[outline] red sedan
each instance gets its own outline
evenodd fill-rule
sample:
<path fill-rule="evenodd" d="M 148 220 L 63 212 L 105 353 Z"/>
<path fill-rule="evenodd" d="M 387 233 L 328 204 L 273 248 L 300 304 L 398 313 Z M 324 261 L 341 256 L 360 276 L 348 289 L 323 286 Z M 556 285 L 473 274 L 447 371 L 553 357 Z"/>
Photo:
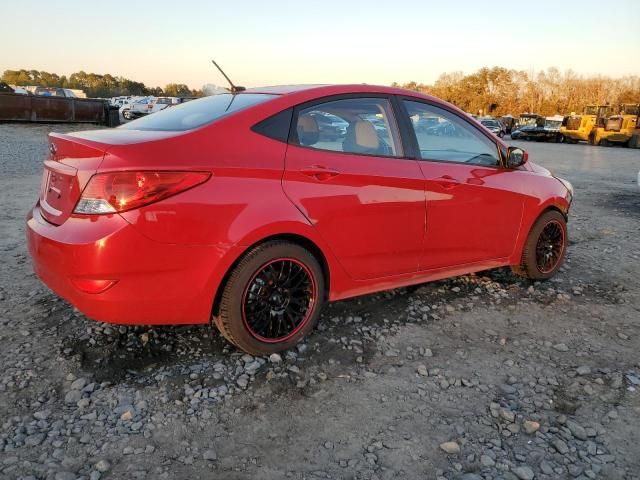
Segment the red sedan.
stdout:
<path fill-rule="evenodd" d="M 314 328 L 324 302 L 509 265 L 518 273 L 533 279 L 547 279 L 559 269 L 567 246 L 566 220 L 573 193 L 570 184 L 527 160 L 524 150 L 508 146 L 458 108 L 435 98 L 400 89 L 360 85 L 261 88 L 203 98 L 139 119 L 116 129 L 50 135 L 50 155 L 45 162 L 41 194 L 27 221 L 27 239 L 36 274 L 52 289 L 94 320 L 125 324 L 175 324 L 215 322 L 222 334 L 240 349 L 253 354 L 266 354 L 292 347 Z"/>

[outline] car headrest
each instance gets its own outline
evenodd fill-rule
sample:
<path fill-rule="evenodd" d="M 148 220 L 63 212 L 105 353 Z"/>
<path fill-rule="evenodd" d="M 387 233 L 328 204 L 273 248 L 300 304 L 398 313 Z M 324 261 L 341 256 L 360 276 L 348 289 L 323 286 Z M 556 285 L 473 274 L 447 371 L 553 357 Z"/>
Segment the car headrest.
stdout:
<path fill-rule="evenodd" d="M 297 132 L 299 143 L 306 146 L 310 146 L 318 142 L 319 138 L 319 128 L 317 120 L 312 116 L 308 114 L 303 114 L 298 119 L 297 128 Z"/>
<path fill-rule="evenodd" d="M 345 139 L 343 143 L 343 150 L 348 152 L 365 153 L 377 153 L 380 147 L 380 140 L 374 126 L 371 122 L 364 120 L 357 120 L 348 127 Z"/>
<path fill-rule="evenodd" d="M 356 144 L 364 148 L 377 149 L 379 148 L 380 142 L 379 138 L 374 126 L 371 122 L 364 120 L 358 120 L 355 125 L 355 140 Z"/>

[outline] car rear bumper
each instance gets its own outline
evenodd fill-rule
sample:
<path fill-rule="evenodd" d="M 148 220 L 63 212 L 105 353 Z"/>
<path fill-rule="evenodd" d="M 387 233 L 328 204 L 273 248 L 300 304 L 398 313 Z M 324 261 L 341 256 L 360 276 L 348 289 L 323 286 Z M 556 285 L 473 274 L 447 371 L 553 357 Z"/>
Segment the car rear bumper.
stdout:
<path fill-rule="evenodd" d="M 27 241 L 35 272 L 46 285 L 89 317 L 101 321 L 119 324 L 170 324 L 205 323 L 209 321 L 214 295 L 228 267 L 224 260 L 238 247 L 177 245 L 161 243 L 148 239 L 119 215 L 106 215 L 90 217 L 72 216 L 59 226 L 51 225 L 42 216 L 38 204 L 27 217 Z M 73 284 L 73 279 L 112 280 L 116 283 L 101 293 L 86 293 Z"/>

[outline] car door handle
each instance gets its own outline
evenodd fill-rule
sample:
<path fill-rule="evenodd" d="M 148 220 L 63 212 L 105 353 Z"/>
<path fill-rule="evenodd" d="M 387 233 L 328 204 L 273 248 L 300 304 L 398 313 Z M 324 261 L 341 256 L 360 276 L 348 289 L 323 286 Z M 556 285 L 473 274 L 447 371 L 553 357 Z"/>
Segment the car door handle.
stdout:
<path fill-rule="evenodd" d="M 434 180 L 437 183 L 447 189 L 453 188 L 460 184 L 460 182 L 452 177 L 448 175 L 447 174 Z"/>
<path fill-rule="evenodd" d="M 336 170 L 332 169 L 319 165 L 313 165 L 306 168 L 300 169 L 302 174 L 313 178 L 319 181 L 325 181 L 337 176 L 340 172 Z"/>

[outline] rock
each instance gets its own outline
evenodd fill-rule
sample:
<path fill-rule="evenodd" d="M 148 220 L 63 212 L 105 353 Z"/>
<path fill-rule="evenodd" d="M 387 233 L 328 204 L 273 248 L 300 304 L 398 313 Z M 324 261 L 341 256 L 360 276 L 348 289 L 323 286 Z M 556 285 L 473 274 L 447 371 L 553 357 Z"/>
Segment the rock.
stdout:
<path fill-rule="evenodd" d="M 55 480 L 76 480 L 77 476 L 74 473 L 66 471 L 56 472 L 54 479 L 55 477 Z"/>
<path fill-rule="evenodd" d="M 499 388 L 504 394 L 508 395 L 515 394 L 517 391 L 518 390 L 514 387 L 510 385 L 506 384 L 501 384 L 500 383 Z"/>
<path fill-rule="evenodd" d="M 65 396 L 64 402 L 68 405 L 75 405 L 81 398 L 81 392 L 78 390 L 70 390 Z"/>
<path fill-rule="evenodd" d="M 460 447 L 458 443 L 456 442 L 450 441 L 452 442 L 445 442 L 440 444 L 440 449 L 441 449 L 448 454 L 456 454 L 460 453 Z"/>
<path fill-rule="evenodd" d="M 495 464 L 495 462 L 490 456 L 482 454 L 480 458 L 480 462 L 483 467 L 493 467 Z"/>
<path fill-rule="evenodd" d="M 507 409 L 501 409 L 500 412 L 500 417 L 507 421 L 508 422 L 513 423 L 515 420 L 515 413 Z"/>
<path fill-rule="evenodd" d="M 483 480 L 481 476 L 477 474 L 473 473 L 466 473 L 460 477 L 460 480 Z"/>
<path fill-rule="evenodd" d="M 243 375 L 239 377 L 236 382 L 239 387 L 243 389 L 247 388 L 249 381 L 249 379 L 244 375 Z"/>
<path fill-rule="evenodd" d="M 576 373 L 581 376 L 590 374 L 591 372 L 591 368 L 587 366 L 581 366 L 576 369 Z"/>
<path fill-rule="evenodd" d="M 217 454 L 214 450 L 210 449 L 208 450 L 206 450 L 203 454 L 203 459 L 207 461 L 213 461 L 217 460 Z"/>
<path fill-rule="evenodd" d="M 533 480 L 535 476 L 535 475 L 532 469 L 528 466 L 521 466 L 513 469 L 512 472 L 513 473 L 521 480 Z"/>
<path fill-rule="evenodd" d="M 552 442 L 553 447 L 561 454 L 565 454 L 569 452 L 569 449 L 567 445 L 564 441 L 560 439 L 557 439 Z"/>
<path fill-rule="evenodd" d="M 50 411 L 46 410 L 42 410 L 44 411 L 38 411 L 33 414 L 34 418 L 38 419 L 39 420 L 46 420 L 50 415 Z"/>
<path fill-rule="evenodd" d="M 71 386 L 71 390 L 81 390 L 86 386 L 88 382 L 87 379 L 81 377 L 72 382 Z"/>
<path fill-rule="evenodd" d="M 546 475 L 552 475 L 554 472 L 552 465 L 548 462 L 544 460 L 540 463 L 540 465 L 541 471 Z"/>
<path fill-rule="evenodd" d="M 44 434 L 40 433 L 36 434 L 35 434 L 27 436 L 24 440 L 25 447 L 26 446 L 31 447 L 40 445 L 44 440 L 45 436 Z"/>
<path fill-rule="evenodd" d="M 427 367 L 424 365 L 419 365 L 417 369 L 418 374 L 422 376 L 427 376 L 429 375 Z"/>
<path fill-rule="evenodd" d="M 278 364 L 282 362 L 282 357 L 278 353 L 274 353 L 269 356 L 269 360 L 271 363 Z"/>
<path fill-rule="evenodd" d="M 528 434 L 533 434 L 539 430 L 540 426 L 538 422 L 530 420 L 526 420 L 523 424 L 524 431 Z"/>
<path fill-rule="evenodd" d="M 569 349 L 567 345 L 563 343 L 558 343 L 560 344 L 556 344 L 552 347 L 556 350 L 562 352 L 567 352 Z"/>
<path fill-rule="evenodd" d="M 566 426 L 571 432 L 574 437 L 578 439 L 583 441 L 587 440 L 587 434 L 585 429 L 580 425 L 576 422 L 570 420 L 566 422 Z"/>
<path fill-rule="evenodd" d="M 134 412 L 130 409 L 128 409 L 122 413 L 120 417 L 121 420 L 124 421 L 130 421 L 134 416 Z"/>
<path fill-rule="evenodd" d="M 108 460 L 103 459 L 103 460 L 98 461 L 95 465 L 96 470 L 102 473 L 103 473 L 107 472 L 110 468 L 111 466 Z"/>

